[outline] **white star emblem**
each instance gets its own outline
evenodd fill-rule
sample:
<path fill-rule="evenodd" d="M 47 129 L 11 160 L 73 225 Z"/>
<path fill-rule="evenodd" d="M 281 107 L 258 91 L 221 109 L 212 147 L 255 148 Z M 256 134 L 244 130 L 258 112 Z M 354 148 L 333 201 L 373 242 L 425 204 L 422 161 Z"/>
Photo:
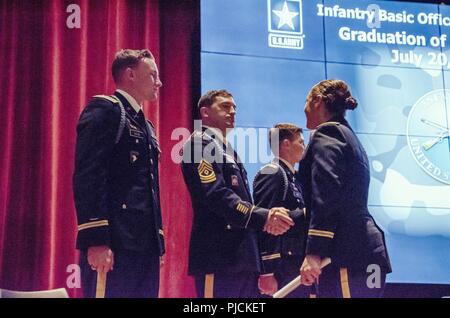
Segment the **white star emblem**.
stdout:
<path fill-rule="evenodd" d="M 287 25 L 293 30 L 295 30 L 292 20 L 295 17 L 299 15 L 299 13 L 297 12 L 293 12 L 289 11 L 289 9 L 286 0 L 283 5 L 283 7 L 281 11 L 277 10 L 272 10 L 279 18 L 278 29 L 279 29 L 285 25 Z"/>

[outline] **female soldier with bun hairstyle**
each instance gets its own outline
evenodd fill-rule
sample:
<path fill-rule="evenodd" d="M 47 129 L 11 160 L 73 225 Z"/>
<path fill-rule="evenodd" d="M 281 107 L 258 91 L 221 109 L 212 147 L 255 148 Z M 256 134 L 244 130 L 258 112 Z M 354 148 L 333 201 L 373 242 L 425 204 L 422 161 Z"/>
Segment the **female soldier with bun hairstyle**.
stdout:
<path fill-rule="evenodd" d="M 347 109 L 354 110 L 358 104 L 352 96 L 346 83 L 340 80 L 324 80 L 313 87 L 308 95 L 304 109 L 307 121 L 307 128 L 314 130 L 303 159 L 300 164 L 299 177 L 302 184 L 307 213 L 310 220 L 306 250 L 306 256 L 300 270 L 303 284 L 308 285 L 316 283 L 319 297 L 381 297 L 384 288 L 386 276 L 391 270 L 383 232 L 378 226 L 370 214 L 367 206 L 370 175 L 368 158 L 358 138 L 344 117 Z M 331 257 L 331 264 L 321 270 L 320 266 L 322 259 Z"/>

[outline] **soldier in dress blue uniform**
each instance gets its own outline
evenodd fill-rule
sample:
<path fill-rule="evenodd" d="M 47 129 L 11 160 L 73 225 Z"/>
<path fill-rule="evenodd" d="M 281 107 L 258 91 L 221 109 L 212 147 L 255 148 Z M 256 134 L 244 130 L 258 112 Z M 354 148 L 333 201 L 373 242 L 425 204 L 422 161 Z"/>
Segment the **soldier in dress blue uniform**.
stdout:
<path fill-rule="evenodd" d="M 261 168 L 254 179 L 253 188 L 253 195 L 255 204 L 261 207 L 268 208 L 279 206 L 292 210 L 298 209 L 303 212 L 304 208 L 304 203 L 299 182 L 296 179 L 294 165 L 300 161 L 305 148 L 302 129 L 292 124 L 277 124 L 269 131 L 269 141 L 275 157 L 273 161 Z M 262 271 L 258 283 L 260 293 L 267 295 L 273 295 L 279 288 L 283 287 L 299 275 L 299 269 L 304 257 L 304 251 L 308 225 L 304 213 L 300 213 L 299 217 L 294 219 L 295 225 L 284 234 L 280 236 L 274 236 L 264 232 L 259 232 L 260 252 L 262 264 Z M 294 290 L 286 297 L 309 297 L 309 289 L 302 287 Z"/>
<path fill-rule="evenodd" d="M 194 276 L 198 296 L 208 298 L 214 297 L 221 298 L 237 297 L 248 298 L 258 296 L 257 281 L 260 264 L 257 235 L 257 230 L 264 229 L 276 235 L 282 234 L 294 224 L 287 209 L 280 208 L 266 209 L 253 205 L 245 168 L 232 148 L 226 141 L 226 132 L 234 127 L 236 105 L 231 94 L 223 89 L 208 92 L 199 99 L 198 112 L 202 118 L 203 127 L 192 134 L 183 147 L 183 160 L 181 166 L 184 178 L 191 196 L 194 213 L 190 242 L 189 259 L 189 274 Z"/>
<path fill-rule="evenodd" d="M 309 285 L 318 280 L 319 297 L 380 297 L 383 290 L 386 276 L 391 270 L 383 232 L 378 226 L 369 212 L 367 204 L 370 176 L 369 163 L 366 153 L 356 135 L 344 117 L 347 109 L 354 110 L 358 102 L 352 97 L 347 84 L 339 80 L 325 80 L 314 86 L 308 95 L 305 107 L 308 128 L 315 130 L 300 165 L 299 176 L 302 186 L 307 212 L 311 216 L 306 247 L 306 257 L 301 267 L 302 283 Z M 331 264 L 320 270 L 320 264 L 323 259 L 331 257 Z"/>
<path fill-rule="evenodd" d="M 143 101 L 156 101 L 161 83 L 154 57 L 148 50 L 127 50 L 117 52 L 111 71 L 118 90 L 111 96 L 95 95 L 82 112 L 77 128 L 76 160 L 73 181 L 74 194 L 78 223 L 77 248 L 81 251 L 80 260 L 84 297 L 94 297 L 96 288 L 97 273 L 107 273 L 105 297 L 158 297 L 160 258 L 164 252 L 164 241 L 160 207 L 158 165 L 160 150 L 153 125 L 145 118 L 142 108 Z"/>

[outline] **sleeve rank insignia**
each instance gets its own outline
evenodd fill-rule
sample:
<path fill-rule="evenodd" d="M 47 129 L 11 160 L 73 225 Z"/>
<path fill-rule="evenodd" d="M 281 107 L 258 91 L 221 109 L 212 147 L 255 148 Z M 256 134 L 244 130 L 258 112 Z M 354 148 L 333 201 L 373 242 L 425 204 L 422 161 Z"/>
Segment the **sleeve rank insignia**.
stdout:
<path fill-rule="evenodd" d="M 202 160 L 199 165 L 198 167 L 198 171 L 201 183 L 210 183 L 216 181 L 216 176 L 211 163 L 208 162 L 204 160 Z"/>
<path fill-rule="evenodd" d="M 241 203 L 238 203 L 236 207 L 236 210 L 244 214 L 247 214 L 248 213 L 250 209 L 245 205 Z"/>

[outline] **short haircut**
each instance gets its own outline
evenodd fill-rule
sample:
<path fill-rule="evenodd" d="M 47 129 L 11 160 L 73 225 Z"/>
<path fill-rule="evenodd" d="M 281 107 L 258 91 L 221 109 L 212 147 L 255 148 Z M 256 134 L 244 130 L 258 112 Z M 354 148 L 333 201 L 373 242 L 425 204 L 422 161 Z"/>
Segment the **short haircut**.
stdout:
<path fill-rule="evenodd" d="M 200 118 L 200 109 L 203 107 L 210 107 L 215 101 L 216 97 L 220 97 L 231 98 L 233 97 L 231 93 L 224 89 L 220 89 L 222 90 L 211 90 L 202 95 L 198 102 L 197 107 L 196 114 L 198 117 L 196 118 Z"/>
<path fill-rule="evenodd" d="M 112 74 L 113 78 L 116 83 L 119 81 L 123 71 L 129 67 L 133 68 L 137 66 L 140 61 L 146 58 L 153 60 L 155 60 L 154 57 L 150 51 L 146 49 L 141 50 L 123 49 L 116 53 L 114 60 L 112 64 Z"/>
<path fill-rule="evenodd" d="M 280 145 L 283 140 L 287 139 L 290 141 L 294 140 L 296 136 L 298 136 L 303 133 L 303 129 L 293 124 L 287 123 L 277 123 L 269 132 L 269 143 L 272 149 L 272 140 L 278 136 L 278 141 Z"/>

